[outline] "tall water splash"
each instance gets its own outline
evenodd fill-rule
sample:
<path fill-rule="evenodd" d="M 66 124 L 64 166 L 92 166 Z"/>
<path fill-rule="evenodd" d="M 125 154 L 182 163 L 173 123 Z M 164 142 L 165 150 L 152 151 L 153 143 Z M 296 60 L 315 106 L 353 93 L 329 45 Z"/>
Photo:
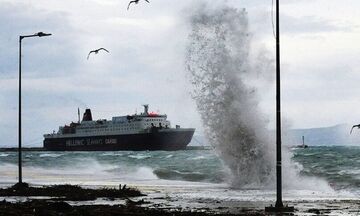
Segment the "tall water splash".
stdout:
<path fill-rule="evenodd" d="M 275 162 L 274 141 L 268 137 L 269 133 L 266 129 L 266 120 L 258 109 L 258 90 L 253 83 L 269 83 L 270 86 L 274 71 L 273 61 L 262 52 L 251 48 L 251 38 L 248 28 L 248 22 L 247 13 L 244 9 L 240 10 L 225 6 L 222 8 L 209 10 L 204 7 L 195 11 L 190 20 L 192 30 L 189 36 L 189 41 L 186 56 L 186 63 L 189 76 L 194 88 L 192 94 L 202 119 L 206 135 L 209 141 L 215 148 L 221 159 L 231 172 L 231 184 L 236 187 L 273 187 Z"/>

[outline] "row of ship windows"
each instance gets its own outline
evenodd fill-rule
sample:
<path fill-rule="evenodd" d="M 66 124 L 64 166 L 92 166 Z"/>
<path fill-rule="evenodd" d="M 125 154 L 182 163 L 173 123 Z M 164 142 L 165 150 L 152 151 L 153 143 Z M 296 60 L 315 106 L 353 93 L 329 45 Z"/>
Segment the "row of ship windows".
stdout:
<path fill-rule="evenodd" d="M 164 121 L 161 119 L 146 119 L 146 121 Z"/>
<path fill-rule="evenodd" d="M 145 123 L 145 126 L 152 126 L 151 123 Z M 156 124 L 152 124 L 155 126 L 161 126 L 157 124 Z M 168 124 L 163 124 L 165 125 L 161 125 L 163 126 L 167 125 Z M 160 122 L 160 124 L 161 124 L 161 123 Z"/>
<path fill-rule="evenodd" d="M 126 130 L 133 130 L 138 128 L 134 127 L 112 127 L 114 128 L 106 129 L 98 129 L 95 131 L 103 131 L 101 132 L 108 131 L 115 131 L 119 129 Z M 85 132 L 94 132 L 94 130 L 82 130 Z M 152 125 L 150 123 L 149 123 L 144 124 L 148 126 Z M 166 126 L 165 124 L 164 126 Z"/>
<path fill-rule="evenodd" d="M 106 128 L 104 129 L 109 128 L 119 128 L 130 127 L 134 127 L 139 125 L 137 124 L 129 124 L 127 125 L 118 125 L 106 127 L 95 127 L 79 128 L 80 129 L 96 129 L 100 130 L 102 128 Z"/>
<path fill-rule="evenodd" d="M 124 126 L 126 125 L 116 126 L 112 126 L 112 128 L 119 128 L 130 127 L 135 126 L 137 125 L 129 124 L 131 125 L 128 125 Z"/>
<path fill-rule="evenodd" d="M 113 128 L 111 129 L 107 129 L 95 130 L 98 131 L 104 132 L 107 131 L 116 131 L 118 130 Z M 138 128 L 133 127 L 129 127 L 127 128 L 120 128 L 123 130 L 133 130 Z M 90 132 L 94 132 L 94 130 L 84 130 L 82 131 L 87 133 Z"/>
<path fill-rule="evenodd" d="M 97 129 L 102 128 L 106 128 L 109 126 L 103 126 L 93 125 L 95 126 L 91 126 L 81 127 L 80 125 L 79 129 Z M 133 123 L 123 122 L 116 122 L 119 123 L 128 123 L 128 125 L 127 124 L 126 127 L 127 126 L 132 125 L 130 126 L 134 125 L 138 125 L 134 123 L 134 124 Z M 112 126 L 115 127 L 125 127 L 125 126 L 126 125 L 123 125 L 119 125 L 121 126 Z"/>

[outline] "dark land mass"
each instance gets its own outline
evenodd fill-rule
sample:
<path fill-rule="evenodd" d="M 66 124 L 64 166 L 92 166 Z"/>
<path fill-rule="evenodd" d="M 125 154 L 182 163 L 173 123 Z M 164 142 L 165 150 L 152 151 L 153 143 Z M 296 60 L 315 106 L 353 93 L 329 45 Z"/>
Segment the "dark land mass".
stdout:
<path fill-rule="evenodd" d="M 143 207 L 142 204 L 148 204 L 143 199 L 136 201 L 131 200 L 130 197 L 146 196 L 138 190 L 119 185 L 119 189 L 110 189 L 106 188 L 100 189 L 89 189 L 74 185 L 58 185 L 38 187 L 31 187 L 26 183 L 18 184 L 8 188 L 0 189 L 0 197 L 12 197 L 16 196 L 27 197 L 42 197 L 42 199 L 29 199 L 24 202 L 9 202 L 5 199 L 0 202 L 0 216 L 4 215 L 9 216 L 90 216 L 96 216 L 100 215 L 105 216 L 123 215 L 138 216 L 183 216 L 187 215 L 192 216 L 223 215 L 231 216 L 236 214 L 226 213 L 217 213 L 205 210 L 199 211 L 184 210 L 175 208 L 165 208 Z M 94 200 L 98 198 L 106 198 L 110 200 L 121 199 L 125 200 L 126 205 L 71 205 L 64 201 L 77 201 Z M 245 210 L 241 213 L 235 215 L 264 215 L 263 211 L 255 210 Z"/>
<path fill-rule="evenodd" d="M 13 186 L 5 189 L 0 189 L 0 196 L 4 197 L 9 196 L 26 196 L 24 197 L 32 196 L 53 197 L 52 200 L 64 200 L 79 201 L 94 200 L 98 198 L 104 197 L 109 198 L 125 198 L 129 197 L 146 196 L 138 190 L 133 188 L 129 188 L 125 185 L 121 186 L 120 184 L 118 189 L 108 188 L 95 189 L 85 188 L 75 185 L 58 185 L 38 187 L 31 187 L 26 183 L 18 183 Z"/>
<path fill-rule="evenodd" d="M 171 207 L 164 203 L 151 203 L 151 200 L 145 201 L 141 198 L 145 195 L 136 189 L 130 188 L 124 185 L 116 189 L 103 188 L 97 189 L 89 189 L 74 185 L 58 185 L 38 187 L 31 187 L 25 183 L 21 183 L 8 188 L 0 189 L 0 195 L 3 199 L 0 203 L 0 216 L 86 216 L 112 216 L 119 215 L 142 216 L 213 216 L 217 215 L 232 216 L 238 215 L 243 216 L 252 216 L 275 215 L 270 213 L 265 213 L 263 205 L 268 206 L 268 204 L 254 202 L 251 208 L 249 204 L 239 202 L 228 205 L 224 202 L 215 201 L 206 206 L 193 208 L 176 206 Z M 280 215 L 292 215 L 300 213 L 315 215 L 328 215 L 333 212 L 334 215 L 353 214 L 359 215 L 358 205 L 360 204 L 358 200 L 320 201 L 314 203 L 314 201 L 303 201 L 290 203 L 291 206 L 296 206 L 296 213 L 283 213 Z M 95 200 L 99 198 L 111 201 L 111 204 L 91 204 L 82 201 Z M 13 196 L 26 197 L 25 201 L 16 201 Z"/>

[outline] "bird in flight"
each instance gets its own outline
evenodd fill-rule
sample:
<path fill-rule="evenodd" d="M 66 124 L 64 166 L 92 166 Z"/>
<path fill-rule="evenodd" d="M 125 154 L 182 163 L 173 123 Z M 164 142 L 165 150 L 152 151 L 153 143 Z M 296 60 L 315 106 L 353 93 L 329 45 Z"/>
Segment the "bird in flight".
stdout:
<path fill-rule="evenodd" d="M 91 53 L 99 54 L 97 53 L 101 50 L 103 50 L 109 53 L 110 52 L 106 49 L 104 48 L 100 48 L 95 50 L 90 51 L 87 57 L 88 60 Z"/>
<path fill-rule="evenodd" d="M 353 128 L 355 128 L 356 127 L 360 129 L 360 124 L 356 125 L 353 125 L 351 129 L 350 134 L 352 133 Z"/>
<path fill-rule="evenodd" d="M 128 5 L 127 10 L 129 10 L 130 5 L 133 3 L 138 4 L 140 0 L 133 0 L 131 1 L 130 1 Z M 144 0 L 148 3 L 151 3 L 147 0 Z"/>

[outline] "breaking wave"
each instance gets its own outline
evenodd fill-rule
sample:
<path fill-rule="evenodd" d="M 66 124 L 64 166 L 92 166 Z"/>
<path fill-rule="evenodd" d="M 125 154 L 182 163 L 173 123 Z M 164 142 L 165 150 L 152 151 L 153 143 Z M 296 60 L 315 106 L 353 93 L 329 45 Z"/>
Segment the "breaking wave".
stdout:
<path fill-rule="evenodd" d="M 165 151 L 145 152 L 138 152 L 124 151 L 122 152 L 64 152 L 60 153 L 40 152 L 24 152 L 23 159 L 23 164 L 24 180 L 32 183 L 41 184 L 69 183 L 80 184 L 108 184 L 128 182 L 134 183 L 148 181 L 171 180 L 188 181 L 213 182 L 221 182 L 224 175 L 222 172 L 222 167 L 217 158 L 211 151 L 179 151 L 170 153 Z M 0 157 L 0 173 L 2 177 L 1 183 L 16 182 L 17 174 L 17 152 L 12 152 L 6 157 Z"/>
<path fill-rule="evenodd" d="M 167 151 L 141 152 L 61 152 L 62 157 L 39 157 L 45 153 L 54 154 L 49 152 L 23 152 L 23 174 L 24 181 L 34 184 L 56 184 L 63 183 L 93 185 L 115 185 L 127 183 L 136 184 L 155 184 L 173 180 L 178 181 L 186 181 L 206 183 L 225 183 L 228 179 L 225 169 L 218 157 L 210 150 L 193 150 L 187 151 L 165 152 Z M 335 190 L 341 190 L 358 191 L 360 183 L 360 168 L 358 156 L 360 152 L 360 147 L 313 147 L 315 148 L 299 149 L 293 150 L 294 160 L 291 164 L 296 167 L 289 169 L 284 167 L 284 187 L 293 189 L 317 191 L 329 191 L 329 185 L 324 181 L 320 182 L 319 178 L 325 178 Z M 0 184 L 14 184 L 17 180 L 17 163 L 18 158 L 17 152 L 0 152 L 0 154 L 9 154 L 5 157 L 0 157 L 0 173 L 1 179 Z M 150 158 L 139 159 L 128 155 L 150 155 Z M 286 172 L 294 169 L 299 175 L 293 175 Z M 286 187 L 290 182 L 290 186 Z"/>
<path fill-rule="evenodd" d="M 193 170 L 182 170 L 184 171 L 165 168 L 158 168 L 160 169 L 155 169 L 153 172 L 159 179 L 174 180 L 188 181 L 201 182 L 205 182 L 220 183 L 224 181 L 224 173 L 222 172 L 212 172 L 211 174 Z"/>
<path fill-rule="evenodd" d="M 206 4 L 196 9 L 190 18 L 191 30 L 186 55 L 186 65 L 190 80 L 193 86 L 192 95 L 197 105 L 209 143 L 213 146 L 223 162 L 229 170 L 230 182 L 233 187 L 248 188 L 275 188 L 275 140 L 273 135 L 267 128 L 268 120 L 260 110 L 259 103 L 262 95 L 273 89 L 274 73 L 273 56 L 264 48 L 256 48 L 253 41 L 249 30 L 248 15 L 245 9 L 235 9 L 225 5 L 221 8 L 209 9 Z M 326 181 L 315 177 L 301 177 L 300 173 L 303 168 L 300 164 L 291 161 L 292 154 L 289 149 L 283 148 L 283 173 L 285 177 L 283 185 L 287 188 L 305 188 L 330 190 Z"/>
<path fill-rule="evenodd" d="M 225 6 L 219 9 L 208 9 L 205 4 L 200 9 L 196 10 L 190 20 L 192 30 L 189 36 L 186 58 L 186 64 L 193 87 L 192 95 L 196 102 L 209 142 L 213 146 L 225 165 L 229 168 L 233 187 L 267 187 L 274 179 L 274 150 L 273 145 L 266 129 L 267 120 L 258 109 L 258 89 L 250 83 L 255 83 L 259 80 L 264 81 L 273 75 L 273 60 L 267 56 L 265 51 L 255 52 L 251 49 L 251 37 L 248 28 L 248 22 L 247 13 L 244 9 L 240 10 Z"/>

